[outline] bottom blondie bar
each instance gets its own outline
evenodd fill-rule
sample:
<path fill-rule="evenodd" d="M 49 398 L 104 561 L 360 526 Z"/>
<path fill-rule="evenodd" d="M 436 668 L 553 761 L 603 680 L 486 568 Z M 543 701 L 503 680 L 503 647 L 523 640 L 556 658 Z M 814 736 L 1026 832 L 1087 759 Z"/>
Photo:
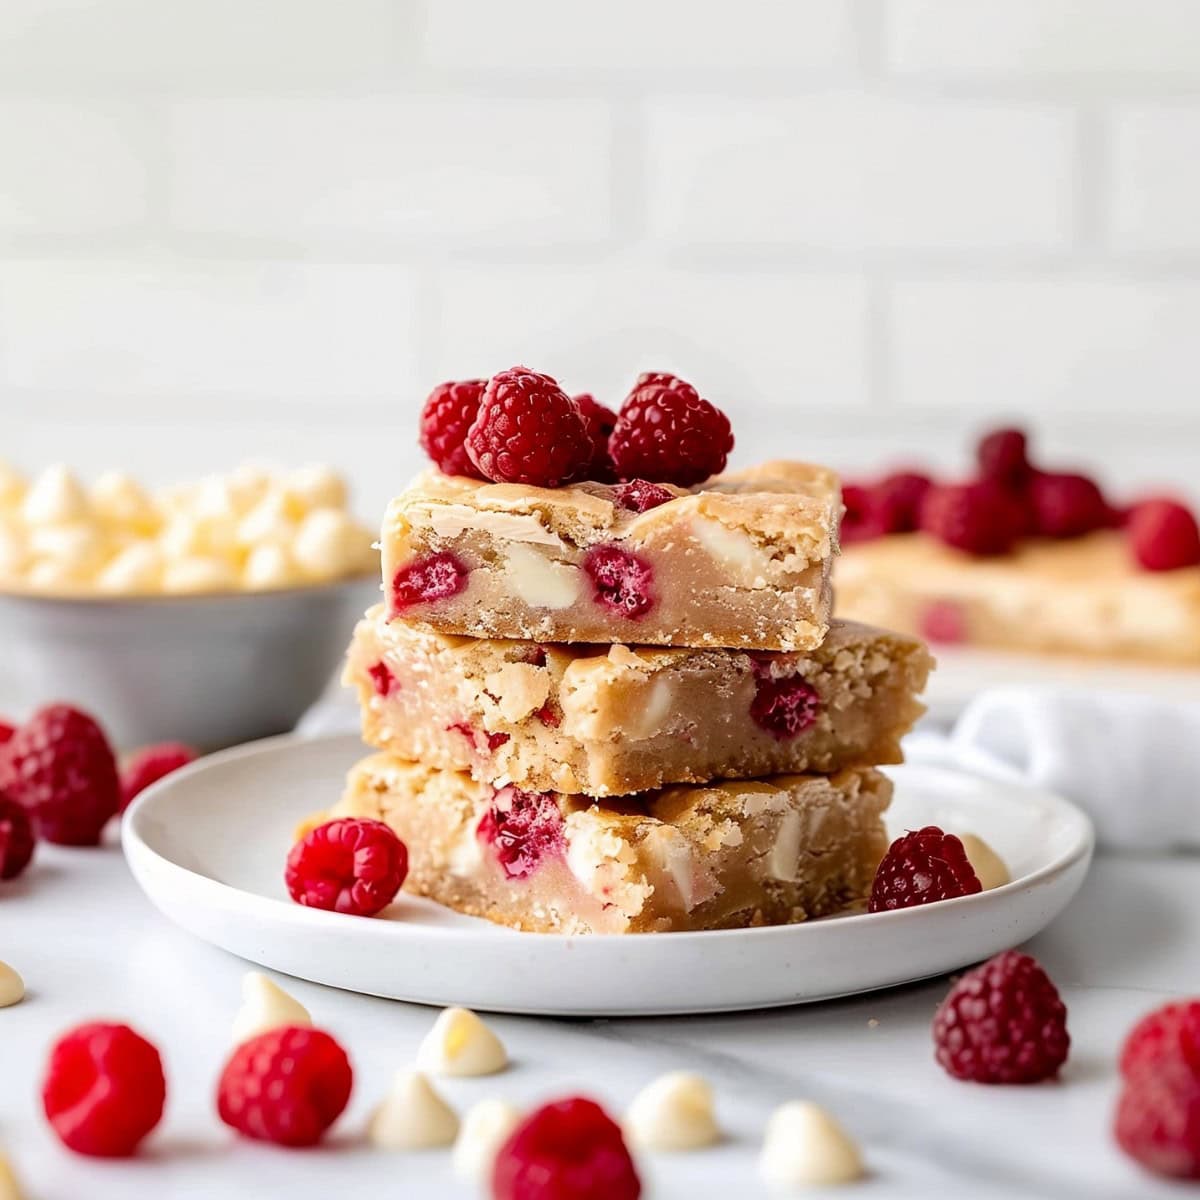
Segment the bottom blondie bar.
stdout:
<path fill-rule="evenodd" d="M 842 910 L 865 897 L 888 842 L 881 817 L 891 798 L 891 783 L 874 769 L 849 769 L 832 776 L 787 775 L 761 780 L 672 787 L 600 806 L 584 797 L 486 785 L 464 773 L 430 767 L 378 753 L 360 762 L 351 772 L 345 796 L 329 815 L 382 819 L 405 841 L 411 859 L 406 887 L 457 910 L 520 929 L 539 932 L 604 933 L 699 930 L 795 922 Z"/>

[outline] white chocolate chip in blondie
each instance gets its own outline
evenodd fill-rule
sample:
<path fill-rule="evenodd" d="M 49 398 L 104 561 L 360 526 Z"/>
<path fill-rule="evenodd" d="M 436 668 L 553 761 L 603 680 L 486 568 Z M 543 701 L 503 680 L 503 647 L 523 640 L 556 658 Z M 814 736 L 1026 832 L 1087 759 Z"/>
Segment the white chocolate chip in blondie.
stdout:
<path fill-rule="evenodd" d="M 523 663 L 509 663 L 485 676 L 484 683 L 486 691 L 496 697 L 496 706 L 504 720 L 515 723 L 519 722 L 546 703 L 549 694 L 550 682 L 548 672 L 531 664 Z"/>
<path fill-rule="evenodd" d="M 527 604 L 534 607 L 558 610 L 568 608 L 579 598 L 583 582 L 581 574 L 576 567 L 551 561 L 532 547 L 514 542 L 507 547 L 507 563 L 504 569 L 505 587 L 509 588 Z"/>
<path fill-rule="evenodd" d="M 523 1115 L 520 1109 L 504 1100 L 493 1097 L 476 1102 L 463 1117 L 459 1134 L 453 1150 L 452 1163 L 455 1176 L 465 1182 L 483 1185 L 488 1181 L 497 1152 L 520 1122 Z"/>
<path fill-rule="evenodd" d="M 270 1030 L 288 1026 L 312 1026 L 312 1019 L 307 1009 L 266 975 L 260 972 L 248 972 L 242 979 L 242 1004 L 234 1020 L 232 1028 L 233 1043 L 237 1045 Z"/>
<path fill-rule="evenodd" d="M 475 1076 L 492 1074 L 503 1070 L 508 1064 L 507 1053 L 501 1041 L 477 1014 L 468 1009 L 454 1007 L 443 1010 L 421 1044 L 417 1057 L 418 1066 L 432 1073 L 449 1076 Z"/>
<path fill-rule="evenodd" d="M 454 1142 L 459 1130 L 459 1120 L 454 1111 L 434 1089 L 425 1075 L 419 1071 L 402 1071 L 396 1077 L 388 1095 L 371 1116 L 368 1126 L 368 1139 L 376 1147 L 388 1150 L 418 1150 L 448 1146 Z"/>
<path fill-rule="evenodd" d="M 968 859 L 985 892 L 1011 882 L 1011 875 L 1006 864 L 985 840 L 975 834 L 962 834 L 960 838 Z"/>
<path fill-rule="evenodd" d="M 760 1172 L 769 1185 L 783 1189 L 833 1186 L 851 1182 L 863 1177 L 864 1169 L 858 1148 L 842 1128 L 825 1110 L 810 1102 L 791 1101 L 778 1108 L 768 1122 L 760 1159 Z"/>
<path fill-rule="evenodd" d="M 722 1136 L 715 1117 L 711 1085 L 699 1075 L 687 1072 L 671 1072 L 651 1081 L 633 1100 L 624 1121 L 626 1135 L 634 1145 L 652 1151 L 686 1151 L 712 1145 Z"/>
<path fill-rule="evenodd" d="M 11 1164 L 6 1156 L 0 1151 L 0 1200 L 24 1200 L 25 1194 L 21 1187 Z"/>
<path fill-rule="evenodd" d="M 22 978 L 17 971 L 6 963 L 0 961 L 0 1008 L 12 1006 L 20 1002 L 25 997 L 25 986 Z"/>
<path fill-rule="evenodd" d="M 563 543 L 557 534 L 547 528 L 536 515 L 479 510 L 468 505 L 447 504 L 430 507 L 428 516 L 429 524 L 440 538 L 455 538 L 467 530 L 477 530 L 497 539 L 515 542 L 542 544 L 560 548 Z"/>
<path fill-rule="evenodd" d="M 800 814 L 793 810 L 785 813 L 778 826 L 769 854 L 767 866 L 768 873 L 772 878 L 786 882 L 796 882 L 801 858 L 801 842 L 802 824 Z"/>
<path fill-rule="evenodd" d="M 712 556 L 726 568 L 736 572 L 740 581 L 746 586 L 754 588 L 766 588 L 769 563 L 765 556 L 746 533 L 733 529 L 711 518 L 697 517 L 690 526 L 697 540 Z"/>
<path fill-rule="evenodd" d="M 34 481 L 23 498 L 21 510 L 25 522 L 30 526 L 58 525 L 89 520 L 91 516 L 90 506 L 84 489 L 72 472 L 64 465 L 58 464 L 45 469 Z"/>

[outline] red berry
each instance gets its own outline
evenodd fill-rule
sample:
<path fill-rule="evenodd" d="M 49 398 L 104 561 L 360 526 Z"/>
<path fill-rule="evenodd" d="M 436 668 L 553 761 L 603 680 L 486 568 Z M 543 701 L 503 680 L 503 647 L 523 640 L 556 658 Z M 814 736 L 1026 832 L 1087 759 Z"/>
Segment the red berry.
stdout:
<path fill-rule="evenodd" d="M 433 602 L 451 597 L 463 591 L 467 586 L 469 571 L 457 556 L 448 550 L 412 560 L 395 573 L 391 589 L 391 610 L 393 616 L 416 604 Z"/>
<path fill-rule="evenodd" d="M 642 479 L 633 479 L 614 488 L 613 498 L 618 507 L 632 512 L 643 513 L 675 499 L 675 495 L 666 488 Z"/>
<path fill-rule="evenodd" d="M 1123 1076 L 1130 1080 L 1147 1069 L 1160 1069 L 1178 1063 L 1200 1076 L 1200 999 L 1166 1004 L 1143 1017 L 1133 1028 L 1126 1038 L 1120 1056 L 1120 1069 Z"/>
<path fill-rule="evenodd" d="M 921 637 L 932 643 L 946 645 L 961 644 L 969 640 L 969 628 L 966 612 L 961 604 L 950 600 L 933 600 L 921 610 L 918 620 L 918 631 Z"/>
<path fill-rule="evenodd" d="M 1200 1179 L 1200 1080 L 1194 1072 L 1177 1063 L 1171 1063 L 1154 1070 L 1144 1071 L 1126 1083 L 1119 1100 L 1114 1123 L 1114 1135 L 1121 1148 L 1147 1170 L 1169 1178 Z"/>
<path fill-rule="evenodd" d="M 386 662 L 380 660 L 368 668 L 368 674 L 372 681 L 372 685 L 376 694 L 382 697 L 387 697 L 397 686 L 397 681 L 394 674 Z"/>
<path fill-rule="evenodd" d="M 644 372 L 639 375 L 632 391 L 648 386 L 663 386 L 683 396 L 693 399 L 699 399 L 699 393 L 693 385 L 668 372 Z"/>
<path fill-rule="evenodd" d="M 1054 538 L 1073 538 L 1107 527 L 1111 521 L 1111 511 L 1100 489 L 1093 480 L 1079 474 L 1038 472 L 1030 481 L 1027 494 L 1033 533 L 1039 536 Z"/>
<path fill-rule="evenodd" d="M 106 822 L 119 809 L 121 792 L 116 761 L 104 732 L 90 716 L 63 703 L 40 709 L 27 723 L 19 728 L 0 753 L 0 788 L 25 807 L 39 836 L 51 842 L 68 845 L 97 845 Z"/>
<path fill-rule="evenodd" d="M 527 878 L 549 854 L 561 855 L 565 849 L 562 813 L 555 794 L 550 792 L 535 793 L 508 786 L 495 792 L 492 803 L 479 822 L 476 831 L 478 837 L 493 848 L 506 877 L 512 879 Z"/>
<path fill-rule="evenodd" d="M 466 435 L 477 415 L 486 380 L 481 380 L 447 381 L 435 387 L 426 400 L 420 417 L 420 445 L 444 474 L 480 478 L 479 472 L 468 456 L 465 444 Z"/>
<path fill-rule="evenodd" d="M 17 801 L 0 792 L 0 880 L 10 880 L 21 874 L 31 860 L 35 845 L 35 837 L 29 816 L 25 808 Z"/>
<path fill-rule="evenodd" d="M 1200 565 L 1200 528 L 1195 517 L 1187 507 L 1169 499 L 1159 498 L 1145 501 L 1134 506 L 1127 523 L 1128 535 L 1134 558 L 1142 568 L 1152 571 L 1165 571 Z"/>
<path fill-rule="evenodd" d="M 871 489 L 863 485 L 846 483 L 841 486 L 844 512 L 841 522 L 839 537 L 842 544 L 849 545 L 874 539 L 881 536 L 883 532 L 874 521 L 871 499 Z"/>
<path fill-rule="evenodd" d="M 144 748 L 130 759 L 121 773 L 122 798 L 120 812 L 124 810 L 138 794 L 153 783 L 197 759 L 200 752 L 185 744 L 176 742 L 166 742 Z"/>
<path fill-rule="evenodd" d="M 869 498 L 869 509 L 873 523 L 884 534 L 912 532 L 918 528 L 922 504 L 932 485 L 931 479 L 926 475 L 915 472 L 896 472 L 884 478 L 871 490 Z"/>
<path fill-rule="evenodd" d="M 985 435 L 977 445 L 976 456 L 980 474 L 983 478 L 1011 488 L 1020 488 L 1027 482 L 1032 472 L 1027 453 L 1027 437 L 1023 430 L 1012 428 L 1002 428 Z"/>
<path fill-rule="evenodd" d="M 522 1121 L 498 1152 L 492 1169 L 492 1195 L 495 1200 L 636 1200 L 641 1194 L 641 1183 L 619 1127 L 597 1103 L 582 1097 L 570 1097 L 544 1105 Z"/>
<path fill-rule="evenodd" d="M 1008 553 L 1024 527 L 1024 516 L 1018 503 L 1005 489 L 987 480 L 965 484 L 932 486 L 926 496 L 920 512 L 920 528 L 952 547 L 976 556 L 998 555 Z"/>
<path fill-rule="evenodd" d="M 597 402 L 592 395 L 585 393 L 573 397 L 592 445 L 592 455 L 589 463 L 580 478 L 601 482 L 615 482 L 616 476 L 608 450 L 608 441 L 617 420 L 617 414 L 607 407 Z"/>
<path fill-rule="evenodd" d="M 12 737 L 16 730 L 16 726 L 0 719 L 0 745 L 6 744 Z"/>
<path fill-rule="evenodd" d="M 649 564 L 632 554 L 612 545 L 601 545 L 590 550 L 584 560 L 584 569 L 593 583 L 595 601 L 619 615 L 631 619 L 639 619 L 654 607 L 652 589 L 653 571 Z"/>
<path fill-rule="evenodd" d="M 353 1085 L 353 1070 L 344 1049 L 328 1034 L 316 1028 L 293 1026 L 270 1030 L 238 1045 L 225 1065 L 218 1084 L 217 1106 L 220 1119 L 245 1137 L 291 1147 L 314 1146 L 346 1107 Z"/>
<path fill-rule="evenodd" d="M 468 455 L 486 479 L 502 483 L 515 483 L 554 488 L 579 478 L 593 460 L 594 446 L 578 408 L 552 377 L 519 366 L 493 376 L 486 385 L 477 415 L 466 437 Z"/>
<path fill-rule="evenodd" d="M 811 726 L 817 719 L 821 706 L 820 695 L 814 686 L 798 675 L 772 676 L 769 660 L 754 660 L 756 691 L 750 707 L 750 714 L 756 724 L 781 741 L 793 738 Z"/>
<path fill-rule="evenodd" d="M 96 1023 L 83 1024 L 62 1036 L 52 1047 L 42 1088 L 43 1106 L 47 1119 L 62 1143 L 79 1154 L 97 1157 L 127 1157 L 134 1154 L 140 1142 L 154 1129 L 162 1117 L 166 1096 L 166 1083 L 160 1055 L 156 1047 L 125 1024 Z"/>
<path fill-rule="evenodd" d="M 908 832 L 893 842 L 876 871 L 868 906 L 870 912 L 882 912 L 941 901 L 979 892 L 983 890 L 959 838 L 933 825 Z"/>
<path fill-rule="evenodd" d="M 290 896 L 301 905 L 360 916 L 373 916 L 391 903 L 402 886 L 408 870 L 407 847 L 387 825 L 380 821 L 354 818 L 338 818 L 314 828 L 293 846 L 287 858 L 285 877 Z"/>
<path fill-rule="evenodd" d="M 954 1078 L 982 1083 L 1027 1084 L 1054 1077 L 1068 1056 L 1070 1041 L 1066 1026 L 1066 1009 L 1055 986 L 1037 962 L 1028 955 L 1011 950 L 1003 952 L 959 979 L 938 1009 L 932 1026 L 937 1060 Z"/>
<path fill-rule="evenodd" d="M 723 470 L 734 442 L 728 418 L 712 404 L 698 396 L 694 388 L 673 376 L 643 375 L 622 406 L 608 446 L 618 474 L 627 479 L 638 478 L 690 487 Z"/>

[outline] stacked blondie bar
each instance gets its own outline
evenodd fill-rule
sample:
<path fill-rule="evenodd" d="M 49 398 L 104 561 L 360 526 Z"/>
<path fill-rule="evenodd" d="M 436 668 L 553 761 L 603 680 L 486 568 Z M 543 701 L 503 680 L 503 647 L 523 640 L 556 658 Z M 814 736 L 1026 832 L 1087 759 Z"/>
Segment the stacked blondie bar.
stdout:
<path fill-rule="evenodd" d="M 830 576 L 842 503 L 837 479 L 822 467 L 774 461 L 688 489 L 660 483 L 583 483 L 546 488 L 426 472 L 388 506 L 381 537 L 385 598 L 357 626 L 344 677 L 359 696 L 365 739 L 379 751 L 356 765 L 334 815 L 378 818 L 394 829 L 410 850 L 407 888 L 461 911 L 525 930 L 605 933 L 709 929 L 792 922 L 837 911 L 864 898 L 887 843 L 882 819 L 891 784 L 875 767 L 900 760 L 899 738 L 914 722 L 931 660 L 917 639 L 831 619 Z"/>

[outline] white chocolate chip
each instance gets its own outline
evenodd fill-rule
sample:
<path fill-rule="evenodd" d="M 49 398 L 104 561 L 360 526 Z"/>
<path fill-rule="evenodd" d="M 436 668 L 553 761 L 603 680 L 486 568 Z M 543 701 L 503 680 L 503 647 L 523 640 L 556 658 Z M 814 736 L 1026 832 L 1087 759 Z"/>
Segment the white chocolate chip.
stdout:
<path fill-rule="evenodd" d="M 235 1017 L 232 1028 L 233 1042 L 237 1045 L 267 1031 L 287 1026 L 312 1026 L 312 1019 L 307 1009 L 266 975 L 260 972 L 249 972 L 242 978 L 242 1005 Z"/>
<path fill-rule="evenodd" d="M 343 479 L 329 467 L 324 465 L 310 465 L 289 473 L 284 482 L 284 489 L 290 496 L 299 499 L 305 512 L 321 508 L 343 509 L 347 502 L 347 490 Z"/>
<path fill-rule="evenodd" d="M 28 486 L 23 476 L 7 463 L 0 461 L 0 510 L 18 508 L 25 495 Z"/>
<path fill-rule="evenodd" d="M 157 527 L 159 519 L 156 509 L 144 490 L 128 475 L 118 472 L 109 472 L 98 478 L 91 490 L 91 506 L 99 518 L 114 525 L 122 526 L 135 532 L 145 534 L 153 532 Z"/>
<path fill-rule="evenodd" d="M 466 530 L 477 530 L 497 540 L 542 544 L 564 549 L 563 540 L 544 525 L 538 516 L 491 511 L 482 511 L 468 505 L 446 503 L 431 506 L 426 514 L 429 523 L 439 537 L 450 539 L 458 537 Z"/>
<path fill-rule="evenodd" d="M 162 556 L 156 544 L 152 541 L 142 540 L 130 544 L 120 551 L 104 568 L 98 576 L 97 585 L 101 591 L 114 594 L 133 594 L 151 592 L 158 588 L 162 571 Z"/>
<path fill-rule="evenodd" d="M 23 979 L 17 971 L 6 963 L 0 961 L 0 1008 L 11 1006 L 17 1004 L 24 998 L 25 990 Z"/>
<path fill-rule="evenodd" d="M 0 580 L 17 578 L 21 575 L 29 559 L 27 540 L 22 530 L 14 525 L 0 523 Z"/>
<path fill-rule="evenodd" d="M 236 531 L 236 543 L 246 548 L 266 544 L 277 544 L 290 546 L 296 534 L 297 522 L 291 517 L 286 497 L 281 492 L 270 492 L 241 519 Z"/>
<path fill-rule="evenodd" d="M 232 566 L 223 558 L 198 556 L 182 558 L 167 564 L 163 576 L 163 589 L 170 593 L 192 593 L 221 591 L 233 588 L 237 582 Z"/>
<path fill-rule="evenodd" d="M 164 529 L 160 537 L 160 547 L 167 558 L 180 560 L 198 557 L 227 557 L 234 549 L 235 526 L 228 519 L 210 518 L 202 519 L 192 514 L 184 513 L 172 518 Z"/>
<path fill-rule="evenodd" d="M 550 681 L 548 672 L 531 664 L 523 663 L 508 663 L 497 670 L 488 674 L 484 681 L 486 692 L 496 697 L 496 708 L 507 722 L 517 723 L 546 704 L 549 693 Z"/>
<path fill-rule="evenodd" d="M 362 562 L 366 534 L 343 512 L 337 509 L 323 508 L 312 512 L 302 520 L 292 544 L 292 554 L 297 564 L 311 578 L 324 581 L 349 574 Z"/>
<path fill-rule="evenodd" d="M 462 1119 L 460 1131 L 453 1150 L 452 1165 L 455 1176 L 465 1182 L 483 1185 L 489 1180 L 496 1154 L 522 1119 L 523 1114 L 517 1107 L 502 1099 L 490 1098 L 479 1101 L 470 1108 Z"/>
<path fill-rule="evenodd" d="M 89 503 L 83 487 L 66 466 L 60 464 L 46 468 L 34 481 L 24 498 L 21 509 L 24 520 L 30 525 L 57 525 L 87 520 L 91 516 Z"/>
<path fill-rule="evenodd" d="M 454 1111 L 433 1088 L 425 1075 L 418 1071 L 405 1071 L 398 1074 L 388 1095 L 371 1116 L 368 1127 L 368 1140 L 377 1147 L 390 1150 L 415 1150 L 442 1147 L 452 1144 L 458 1135 L 459 1121 Z"/>
<path fill-rule="evenodd" d="M 36 561 L 28 570 L 25 577 L 25 583 L 33 591 L 51 593 L 77 592 L 88 587 L 88 580 L 74 572 L 68 564 L 52 559 Z"/>
<path fill-rule="evenodd" d="M 825 1110 L 810 1102 L 791 1101 L 778 1108 L 768 1122 L 760 1159 L 761 1174 L 770 1186 L 788 1189 L 831 1186 L 848 1183 L 861 1178 L 865 1172 L 858 1148 L 841 1127 Z"/>
<path fill-rule="evenodd" d="M 464 1008 L 447 1008 L 439 1016 L 419 1048 L 417 1059 L 418 1065 L 431 1073 L 449 1076 L 474 1076 L 491 1074 L 503 1070 L 508 1064 L 507 1053 L 501 1041 L 476 1013 Z"/>
<path fill-rule="evenodd" d="M 506 548 L 507 560 L 503 573 L 507 585 L 529 606 L 556 610 L 567 608 L 579 598 L 583 583 L 582 575 L 577 567 L 552 561 L 531 546 L 513 542 Z"/>
<path fill-rule="evenodd" d="M 24 1200 L 24 1194 L 11 1164 L 4 1154 L 0 1152 L 0 1200 Z"/>
<path fill-rule="evenodd" d="M 249 555 L 243 574 L 243 585 L 252 590 L 271 590 L 295 586 L 303 580 L 286 545 L 264 544 L 256 547 Z"/>
<path fill-rule="evenodd" d="M 696 1149 L 713 1144 L 721 1138 L 720 1130 L 715 1118 L 711 1086 L 701 1076 L 686 1072 L 672 1072 L 655 1079 L 637 1094 L 628 1111 L 624 1124 L 626 1135 L 634 1145 L 653 1151 L 683 1151 Z"/>
<path fill-rule="evenodd" d="M 986 841 L 976 835 L 964 834 L 960 838 L 969 861 L 979 879 L 984 891 L 1005 885 L 1011 881 L 1011 875 L 1005 863 Z"/>
<path fill-rule="evenodd" d="M 99 528 L 88 522 L 40 526 L 29 531 L 28 548 L 30 555 L 36 559 L 45 559 L 59 563 L 74 576 L 81 579 L 92 576 L 103 560 L 107 540 Z"/>
<path fill-rule="evenodd" d="M 801 832 L 802 821 L 800 812 L 794 809 L 788 809 L 780 820 L 767 861 L 767 872 L 772 878 L 785 882 L 798 882 L 799 875 Z"/>
<path fill-rule="evenodd" d="M 698 517 L 691 524 L 692 531 L 698 542 L 727 570 L 735 571 L 740 582 L 751 588 L 762 588 L 767 586 L 767 574 L 769 570 L 769 561 L 763 553 L 744 532 L 730 528 L 711 518 Z"/>
<path fill-rule="evenodd" d="M 272 471 L 267 467 L 253 463 L 243 463 L 233 470 L 227 480 L 227 493 L 231 506 L 239 516 L 245 515 L 267 495 L 273 484 Z"/>

